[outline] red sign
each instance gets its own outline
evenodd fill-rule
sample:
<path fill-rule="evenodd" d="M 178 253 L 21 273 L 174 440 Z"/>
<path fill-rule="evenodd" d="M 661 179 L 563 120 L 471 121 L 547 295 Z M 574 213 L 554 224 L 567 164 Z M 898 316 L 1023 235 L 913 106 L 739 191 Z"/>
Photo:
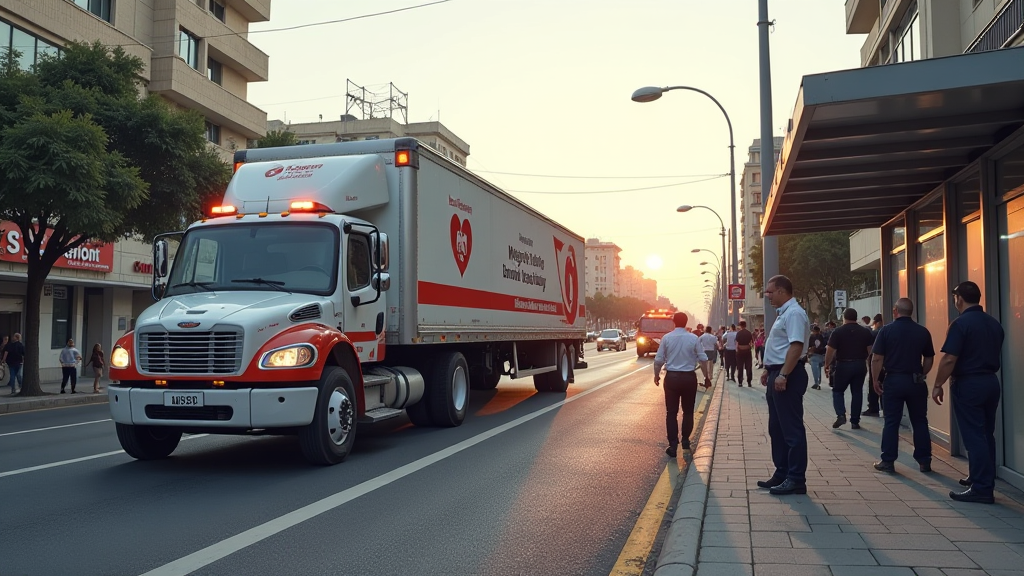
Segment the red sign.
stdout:
<path fill-rule="evenodd" d="M 153 266 L 151 263 L 147 263 L 139 261 L 135 261 L 133 265 L 133 271 L 136 273 L 148 274 L 152 274 L 153 270 Z"/>
<path fill-rule="evenodd" d="M 54 266 L 58 268 L 63 268 L 98 271 L 108 273 L 112 271 L 114 256 L 114 248 L 113 244 L 96 241 L 88 241 L 82 245 L 69 251 L 59 258 Z M 7 221 L 0 221 L 0 261 L 19 263 L 27 263 L 27 249 L 19 227 L 14 223 Z M 53 230 L 48 229 L 45 233 L 42 248 L 43 250 Z"/>
<path fill-rule="evenodd" d="M 745 300 L 745 285 L 741 284 L 729 284 L 728 288 L 729 300 Z"/>

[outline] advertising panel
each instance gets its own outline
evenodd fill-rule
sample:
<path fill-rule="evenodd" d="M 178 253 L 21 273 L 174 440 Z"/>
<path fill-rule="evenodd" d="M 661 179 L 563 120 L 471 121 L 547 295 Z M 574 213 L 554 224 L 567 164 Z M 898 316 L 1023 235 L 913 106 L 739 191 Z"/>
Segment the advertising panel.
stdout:
<path fill-rule="evenodd" d="M 88 240 L 83 245 L 69 251 L 58 259 L 54 266 L 58 268 L 88 270 L 108 273 L 112 271 L 114 258 L 114 244 Z M 0 221 L 0 261 L 19 263 L 27 263 L 27 248 L 20 229 L 15 223 L 7 221 Z M 48 229 L 44 234 L 42 247 L 44 250 L 53 231 Z"/>

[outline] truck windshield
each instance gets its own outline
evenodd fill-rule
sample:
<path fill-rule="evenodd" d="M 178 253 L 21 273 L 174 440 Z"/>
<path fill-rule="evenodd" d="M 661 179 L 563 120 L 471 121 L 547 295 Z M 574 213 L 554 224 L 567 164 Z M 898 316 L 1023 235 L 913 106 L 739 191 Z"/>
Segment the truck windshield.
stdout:
<path fill-rule="evenodd" d="M 640 322 L 639 332 L 655 334 L 660 333 L 667 333 L 673 331 L 675 327 L 673 320 L 665 318 L 642 318 Z"/>
<path fill-rule="evenodd" d="M 165 296 L 212 291 L 234 291 L 275 290 L 325 295 L 333 294 L 338 273 L 338 229 L 326 224 L 290 222 L 286 223 L 233 224 L 197 228 L 187 232 L 175 257 Z"/>

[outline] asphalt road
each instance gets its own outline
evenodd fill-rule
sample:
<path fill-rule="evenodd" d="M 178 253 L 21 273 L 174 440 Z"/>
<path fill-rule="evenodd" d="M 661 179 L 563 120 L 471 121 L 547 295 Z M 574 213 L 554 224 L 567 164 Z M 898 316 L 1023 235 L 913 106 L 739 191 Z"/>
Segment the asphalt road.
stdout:
<path fill-rule="evenodd" d="M 539 575 L 608 575 L 666 463 L 662 395 L 650 380 L 651 358 L 637 359 L 632 343 L 626 352 L 593 352 L 590 346 L 588 370 L 578 371 L 567 395 L 535 393 L 530 379 L 502 382 L 495 391 L 472 393 L 471 414 L 460 428 L 416 429 L 404 417 L 359 430 L 354 451 L 342 465 L 324 468 L 307 465 L 294 438 L 210 436 L 188 437 L 167 461 L 138 462 L 121 452 L 105 404 L 0 416 L 0 575 L 98 574 L 307 575 Z"/>

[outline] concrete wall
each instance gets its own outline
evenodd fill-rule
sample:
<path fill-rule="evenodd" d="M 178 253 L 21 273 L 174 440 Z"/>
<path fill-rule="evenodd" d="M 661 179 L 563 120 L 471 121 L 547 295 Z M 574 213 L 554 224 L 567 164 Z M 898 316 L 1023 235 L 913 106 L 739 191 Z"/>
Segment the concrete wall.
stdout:
<path fill-rule="evenodd" d="M 862 271 L 872 269 L 878 269 L 880 261 L 881 242 L 880 229 L 875 228 L 860 230 L 853 232 L 850 237 L 850 271 Z"/>

